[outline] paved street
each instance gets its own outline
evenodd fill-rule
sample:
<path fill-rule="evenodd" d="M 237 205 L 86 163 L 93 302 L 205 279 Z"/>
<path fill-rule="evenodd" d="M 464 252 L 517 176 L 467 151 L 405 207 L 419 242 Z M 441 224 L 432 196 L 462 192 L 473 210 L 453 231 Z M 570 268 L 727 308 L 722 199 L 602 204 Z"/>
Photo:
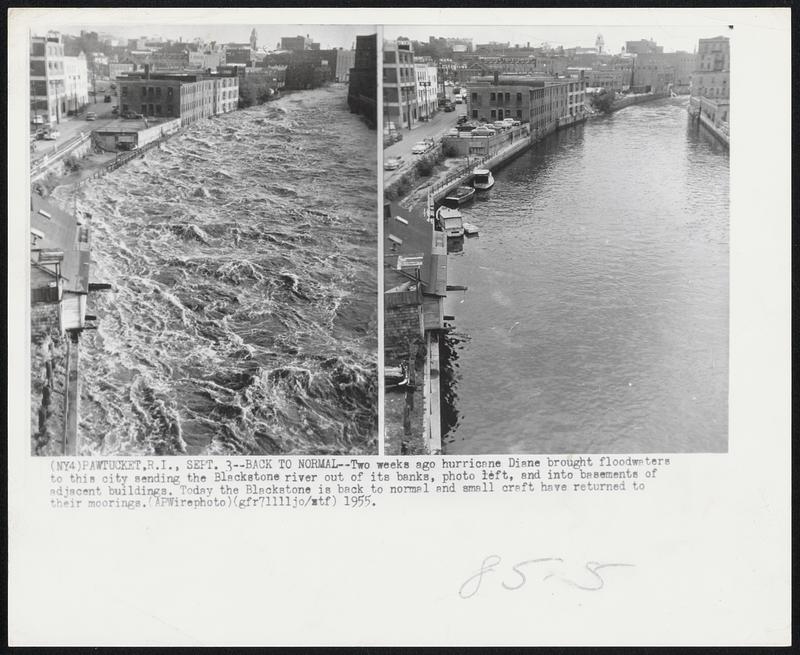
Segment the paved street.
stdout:
<path fill-rule="evenodd" d="M 456 126 L 458 117 L 466 114 L 466 104 L 455 104 L 456 111 L 450 112 L 438 111 L 428 122 L 420 122 L 412 130 L 402 129 L 403 139 L 384 149 L 384 161 L 391 157 L 402 156 L 404 163 L 400 168 L 394 171 L 384 171 L 384 185 L 391 183 L 411 166 L 418 156 L 410 154 L 414 144 L 427 138 L 439 138 L 450 129 Z"/>
<path fill-rule="evenodd" d="M 104 95 L 110 93 L 109 80 L 97 80 L 96 85 L 98 102 L 89 104 L 79 116 L 64 116 L 59 123 L 54 123 L 51 128 L 59 132 L 59 137 L 55 141 L 43 140 L 35 141 L 32 156 L 32 161 L 36 161 L 48 153 L 54 152 L 65 143 L 82 132 L 87 132 L 98 129 L 117 118 L 111 113 L 113 107 L 118 104 L 119 99 L 117 95 L 112 95 L 112 101 L 108 103 L 103 102 Z M 85 121 L 85 113 L 92 111 L 97 114 L 97 121 Z M 93 100 L 91 83 L 89 89 L 89 101 Z M 31 130 L 40 126 L 31 125 Z"/>

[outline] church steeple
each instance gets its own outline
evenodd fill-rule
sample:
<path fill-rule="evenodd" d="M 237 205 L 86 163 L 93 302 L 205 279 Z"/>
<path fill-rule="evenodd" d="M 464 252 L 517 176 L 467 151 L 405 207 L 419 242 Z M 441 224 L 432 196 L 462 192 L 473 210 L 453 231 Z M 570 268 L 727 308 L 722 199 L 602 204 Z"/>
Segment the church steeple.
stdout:
<path fill-rule="evenodd" d="M 252 50 L 256 50 L 257 48 L 257 33 L 254 27 L 251 32 L 250 39 L 250 43 Z"/>

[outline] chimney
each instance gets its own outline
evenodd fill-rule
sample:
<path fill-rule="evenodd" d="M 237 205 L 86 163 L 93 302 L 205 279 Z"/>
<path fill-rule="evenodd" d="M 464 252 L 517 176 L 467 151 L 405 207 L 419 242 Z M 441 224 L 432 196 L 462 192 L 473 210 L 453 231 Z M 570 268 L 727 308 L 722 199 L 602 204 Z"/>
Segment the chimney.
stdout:
<path fill-rule="evenodd" d="M 495 70 L 494 75 L 493 73 L 494 78 L 493 82 L 495 86 L 498 86 L 499 84 L 499 72 Z"/>
<path fill-rule="evenodd" d="M 150 64 L 145 62 L 144 67 L 144 79 L 149 80 L 150 78 Z"/>

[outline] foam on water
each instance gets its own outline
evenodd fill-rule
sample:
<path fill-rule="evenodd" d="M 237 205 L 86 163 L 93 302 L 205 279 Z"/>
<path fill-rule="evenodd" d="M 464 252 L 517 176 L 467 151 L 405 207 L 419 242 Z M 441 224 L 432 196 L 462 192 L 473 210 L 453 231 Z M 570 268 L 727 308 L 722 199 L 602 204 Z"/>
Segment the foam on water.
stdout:
<path fill-rule="evenodd" d="M 372 453 L 377 451 L 376 220 L 375 134 L 347 110 L 342 89 L 322 89 L 294 94 L 271 104 L 199 122 L 162 147 L 79 190 L 77 207 L 92 214 L 92 281 L 112 283 L 113 290 L 90 295 L 89 313 L 98 315 L 98 330 L 83 334 L 81 430 L 85 453 L 122 454 Z M 73 207 L 73 190 L 61 187 L 53 195 L 66 207 Z"/>

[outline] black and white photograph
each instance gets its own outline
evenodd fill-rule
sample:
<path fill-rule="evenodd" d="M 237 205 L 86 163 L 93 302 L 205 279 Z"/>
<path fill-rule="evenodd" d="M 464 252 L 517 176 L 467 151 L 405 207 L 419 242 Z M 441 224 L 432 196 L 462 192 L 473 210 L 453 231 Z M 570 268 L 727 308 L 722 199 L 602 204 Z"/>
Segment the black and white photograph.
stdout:
<path fill-rule="evenodd" d="M 387 454 L 664 453 L 723 453 L 728 451 L 730 51 L 735 29 L 655 25 L 492 26 L 392 25 L 384 27 L 383 58 L 385 433 Z"/>
<path fill-rule="evenodd" d="M 54 24 L 41 17 L 29 31 L 30 142 L 31 452 L 35 455 L 181 455 L 378 454 L 378 412 L 376 30 L 375 25 L 137 24 L 110 10 L 107 25 Z"/>

